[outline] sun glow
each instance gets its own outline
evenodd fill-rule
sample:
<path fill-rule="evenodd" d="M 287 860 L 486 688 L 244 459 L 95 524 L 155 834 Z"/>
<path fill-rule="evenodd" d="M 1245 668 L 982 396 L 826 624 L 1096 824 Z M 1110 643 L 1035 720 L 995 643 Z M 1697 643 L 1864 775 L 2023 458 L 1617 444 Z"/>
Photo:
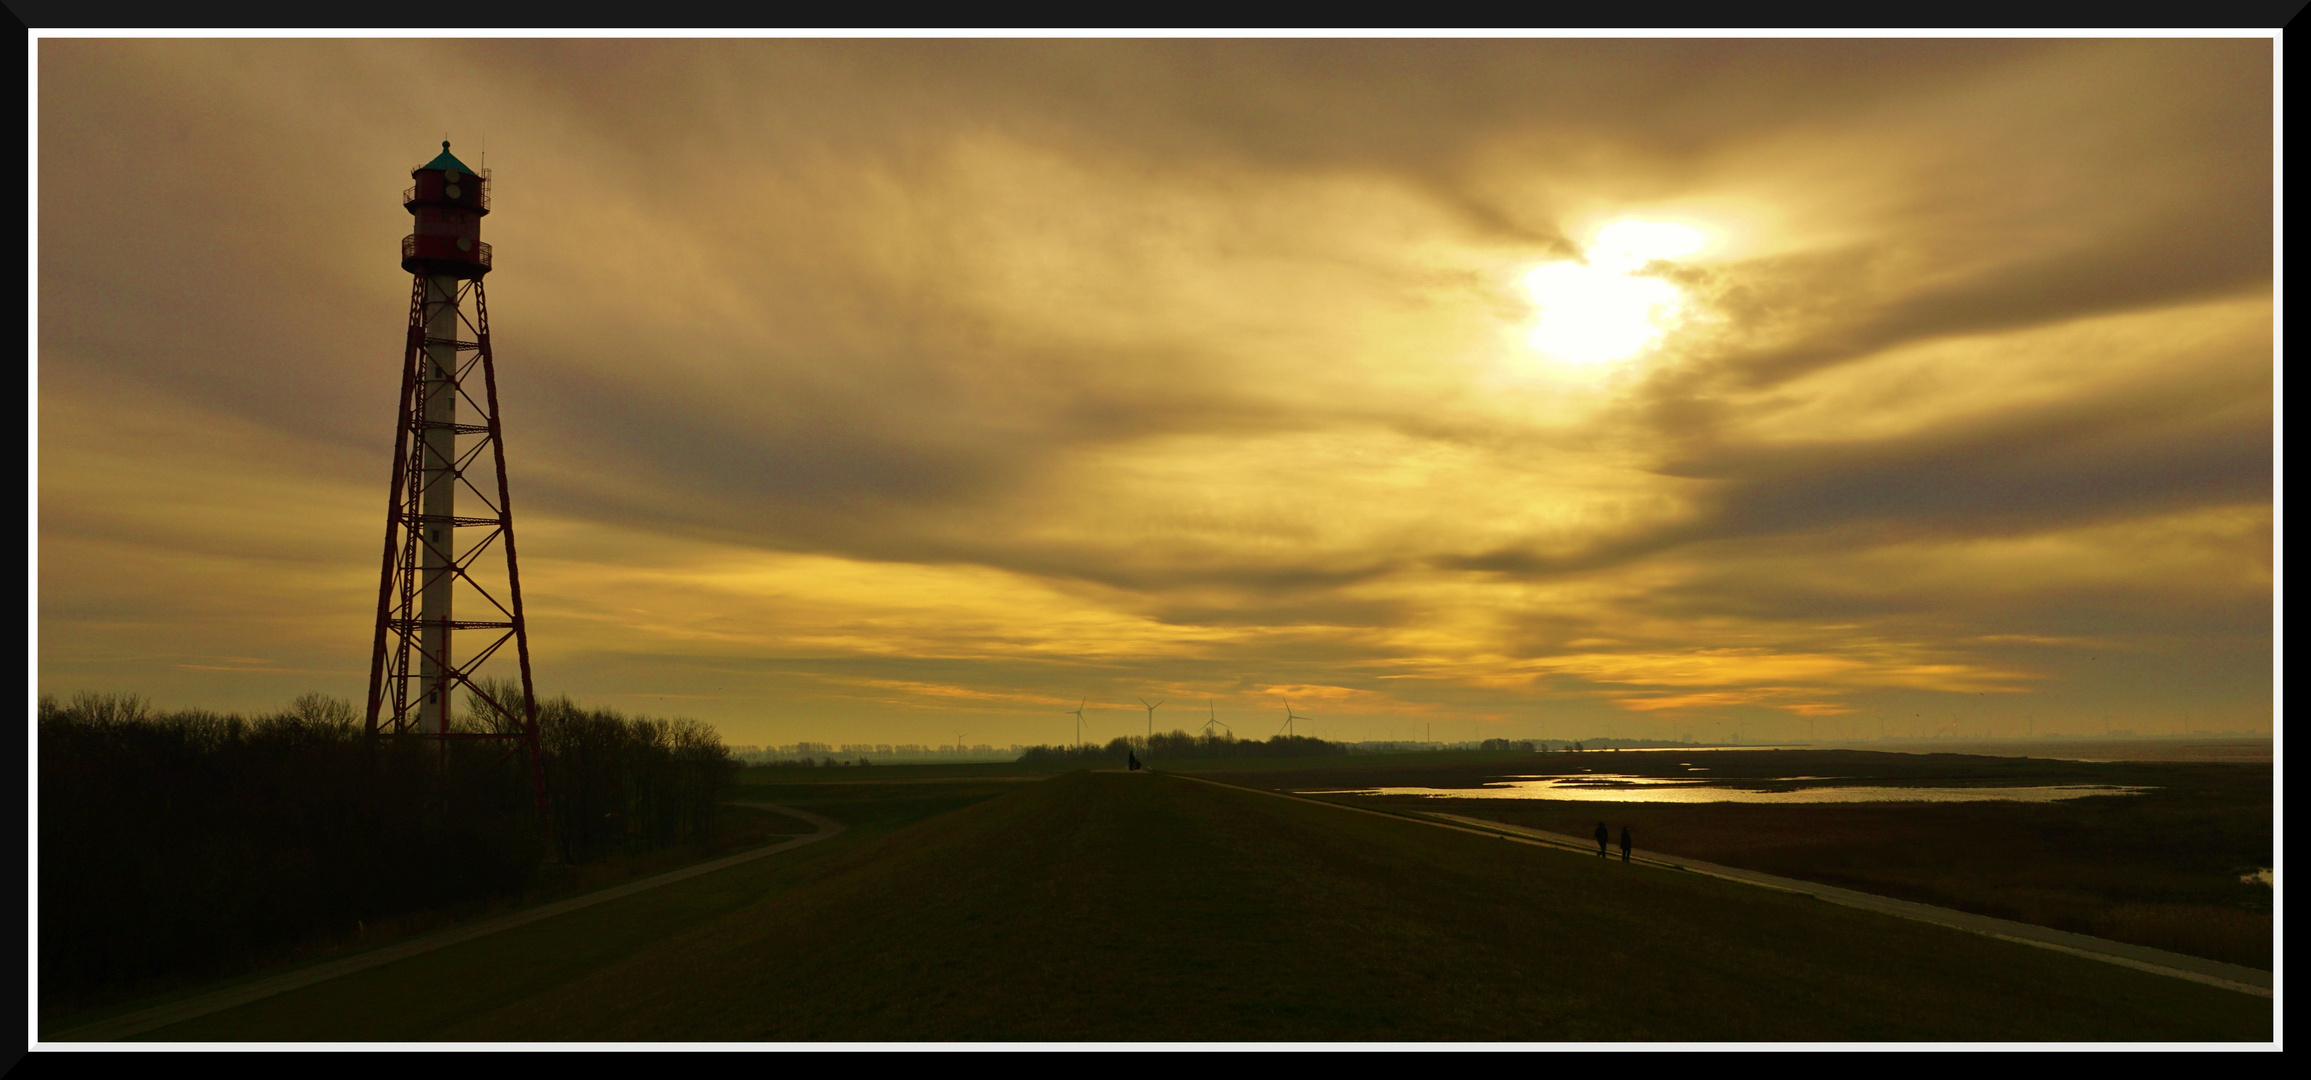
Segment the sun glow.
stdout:
<path fill-rule="evenodd" d="M 1556 262 L 1535 267 L 1522 280 L 1539 313 L 1527 340 L 1539 351 L 1573 362 L 1587 364 L 1623 359 L 1640 352 L 1684 319 L 1684 295 L 1672 282 L 1637 274 L 1655 260 L 1680 258 L 1701 250 L 1708 238 L 1699 229 L 1672 223 L 1620 219 L 1597 230 L 1581 261 Z"/>

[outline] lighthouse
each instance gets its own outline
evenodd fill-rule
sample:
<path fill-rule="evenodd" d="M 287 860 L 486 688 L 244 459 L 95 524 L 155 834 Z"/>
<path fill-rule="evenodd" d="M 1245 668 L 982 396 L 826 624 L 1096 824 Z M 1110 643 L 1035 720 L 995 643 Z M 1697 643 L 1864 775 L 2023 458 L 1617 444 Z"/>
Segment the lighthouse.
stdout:
<path fill-rule="evenodd" d="M 401 202 L 413 218 L 413 231 L 400 242 L 401 268 L 412 276 L 367 709 L 367 732 L 372 739 L 432 740 L 446 762 L 453 742 L 474 740 L 506 742 L 508 752 L 526 749 L 542 811 L 543 777 L 496 378 L 483 280 L 492 268 L 492 249 L 480 239 L 481 221 L 490 211 L 490 176 L 461 162 L 444 140 L 440 155 L 413 170 Z M 505 653 L 509 644 L 518 667 L 522 701 L 506 700 L 476 682 L 483 664 Z M 454 704 L 463 695 L 481 703 L 476 714 L 459 717 Z"/>

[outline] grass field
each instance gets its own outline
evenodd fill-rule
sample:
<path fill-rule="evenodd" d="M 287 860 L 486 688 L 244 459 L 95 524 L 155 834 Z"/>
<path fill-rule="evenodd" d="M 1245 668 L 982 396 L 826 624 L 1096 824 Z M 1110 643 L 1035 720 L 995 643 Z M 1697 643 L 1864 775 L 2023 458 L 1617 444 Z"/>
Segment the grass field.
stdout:
<path fill-rule="evenodd" d="M 1778 893 L 1150 775 L 1076 772 L 1038 783 L 763 786 L 763 794 L 854 824 L 838 839 L 153 1032 L 154 1039 L 786 1040 L 1885 1039 L 2269 1039 L 2271 1001 Z"/>
<path fill-rule="evenodd" d="M 1045 777 L 1087 769 L 1122 768 L 1125 762 L 1119 754 L 1113 762 L 980 762 L 819 767 L 807 768 L 754 766 L 741 771 L 737 782 L 742 791 L 763 785 L 860 781 L 891 782 L 1003 777 Z M 1343 767 L 1390 769 L 1438 765 L 1455 766 L 1502 766 L 1534 760 L 1535 755 L 1529 753 L 1468 750 L 1294 758 L 1282 757 L 1205 758 L 1166 761 L 1142 756 L 1152 768 L 1201 773 L 1257 773 Z"/>
<path fill-rule="evenodd" d="M 1688 751 L 1530 755 L 1509 763 L 1405 761 L 1263 772 L 1255 778 L 1214 772 L 1215 777 L 1280 790 L 1389 786 L 1472 787 L 1505 774 L 1621 773 L 1687 777 L 1684 762 L 1702 766 L 1720 781 L 1768 789 L 1799 786 L 1766 782 L 1775 777 L 1814 776 L 1887 785 L 2116 784 L 2154 788 L 2147 793 L 2046 803 L 1740 804 L 1658 804 L 1416 797 L 1325 796 L 1352 805 L 1449 812 L 1585 836 L 1603 819 L 1615 833 L 1628 824 L 1639 847 L 2267 969 L 2272 965 L 2273 921 L 2269 886 L 2242 883 L 2239 875 L 2273 863 L 2270 765 L 2077 761 L 1841 751 Z"/>
<path fill-rule="evenodd" d="M 520 899 L 437 912 L 387 925 L 372 925 L 365 936 L 308 952 L 283 963 L 220 982 L 184 986 L 67 1013 L 43 1010 L 39 1026 L 44 1035 L 175 999 L 260 979 L 281 971 L 373 949 L 457 923 L 484 918 L 648 876 L 813 830 L 812 826 L 783 814 L 730 806 L 726 831 L 713 842 L 593 865 L 547 867 L 539 885 Z M 543 973 L 585 970 L 585 965 L 641 945 L 737 904 L 759 899 L 755 876 L 768 870 L 772 882 L 784 881 L 789 867 L 808 867 L 816 848 L 805 848 L 789 855 L 749 864 L 677 886 L 603 906 L 633 913 L 631 924 L 606 926 L 585 920 L 591 911 L 553 920 L 567 927 L 593 927 L 600 939 L 571 950 L 572 969 L 543 965 Z M 911 785 L 882 793 L 850 786 L 824 789 L 776 789 L 777 801 L 837 816 L 853 829 L 822 847 L 855 842 L 993 795 L 1004 789 L 982 784 L 949 784 L 942 786 Z M 771 801 L 758 789 L 748 789 L 741 799 Z M 377 1038 L 414 1038 L 413 1034 L 392 1034 Z M 337 1030 L 325 1024 L 316 1032 Z"/>
<path fill-rule="evenodd" d="M 754 766 L 743 769 L 737 778 L 740 789 L 768 786 L 821 783 L 839 781 L 950 780 L 995 777 L 1048 776 L 1082 767 L 1059 763 L 1027 763 L 992 761 L 925 764 L 879 764 L 809 768 L 769 766 Z"/>
<path fill-rule="evenodd" d="M 399 917 L 372 921 L 352 932 L 315 939 L 273 955 L 228 979 L 175 977 L 153 980 L 121 990 L 71 997 L 47 995 L 40 1002 L 40 1028 L 67 1027 L 174 998 L 264 977 L 275 972 L 365 951 L 448 926 L 480 919 L 590 891 L 769 843 L 782 836 L 811 832 L 813 827 L 787 815 L 728 805 L 719 833 L 709 840 L 646 853 L 623 855 L 584 865 L 545 864 L 521 894 L 430 909 Z"/>

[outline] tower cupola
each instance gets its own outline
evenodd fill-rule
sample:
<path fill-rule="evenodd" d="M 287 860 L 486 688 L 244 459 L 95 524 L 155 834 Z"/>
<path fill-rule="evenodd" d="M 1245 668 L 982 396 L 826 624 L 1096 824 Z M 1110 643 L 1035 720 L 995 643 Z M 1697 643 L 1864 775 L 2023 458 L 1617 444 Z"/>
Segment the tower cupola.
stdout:
<path fill-rule="evenodd" d="M 489 176 L 486 170 L 475 171 L 450 153 L 450 143 L 444 140 L 439 156 L 412 171 L 413 185 L 403 193 L 404 207 L 414 216 L 414 232 L 402 242 L 402 267 L 412 273 L 477 280 L 491 270 L 491 248 L 480 240 L 480 219 L 489 213 Z"/>

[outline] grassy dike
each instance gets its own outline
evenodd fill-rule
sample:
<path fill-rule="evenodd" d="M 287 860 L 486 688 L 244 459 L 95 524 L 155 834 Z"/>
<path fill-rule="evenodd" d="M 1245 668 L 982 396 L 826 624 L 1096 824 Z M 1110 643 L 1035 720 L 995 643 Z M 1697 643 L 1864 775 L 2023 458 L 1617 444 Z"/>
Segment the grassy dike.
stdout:
<path fill-rule="evenodd" d="M 395 1038 L 489 1040 L 1331 1040 L 1335 1039 L 1696 1040 L 2260 1040 L 2271 1036 L 2271 1001 L 1763 890 L 1154 776 L 1079 772 L 973 799 L 900 828 L 862 826 L 838 840 L 776 858 L 156 1032 L 152 1038 Z"/>
<path fill-rule="evenodd" d="M 1015 786 L 964 782 L 935 785 L 810 787 L 801 785 L 750 788 L 737 793 L 741 801 L 773 801 L 840 818 L 850 829 L 829 841 L 633 896 L 148 1033 L 142 1040 L 322 1041 L 434 1039 L 455 1020 L 586 975 L 808 880 L 826 857 L 918 821 L 988 798 Z M 285 967 L 68 1017 L 42 1019 L 44 1037 L 108 1016 L 266 977 Z M 810 827 L 795 819 L 760 811 L 739 812 L 779 822 L 757 837 L 764 843 Z M 655 857 L 629 873 L 592 882 L 600 887 L 686 865 Z M 394 942 L 381 934 L 356 948 L 310 958 L 315 963 Z M 726 853 L 720 844 L 688 861 Z M 540 902 L 584 891 L 580 888 L 539 897 Z M 436 931 L 444 925 L 428 922 L 413 931 Z M 505 913 L 495 908 L 474 914 L 475 919 Z"/>
<path fill-rule="evenodd" d="M 728 806 L 722 829 L 711 839 L 669 849 L 614 857 L 600 862 L 577 865 L 553 864 L 542 867 L 534 880 L 517 895 L 489 898 L 366 923 L 359 932 L 323 939 L 225 977 L 154 980 L 137 992 L 112 995 L 94 1002 L 41 1002 L 38 1025 L 43 1037 L 150 1007 L 268 978 L 278 974 L 367 952 L 463 924 L 481 921 L 747 850 L 813 831 L 813 825 L 791 816 L 739 806 Z"/>

